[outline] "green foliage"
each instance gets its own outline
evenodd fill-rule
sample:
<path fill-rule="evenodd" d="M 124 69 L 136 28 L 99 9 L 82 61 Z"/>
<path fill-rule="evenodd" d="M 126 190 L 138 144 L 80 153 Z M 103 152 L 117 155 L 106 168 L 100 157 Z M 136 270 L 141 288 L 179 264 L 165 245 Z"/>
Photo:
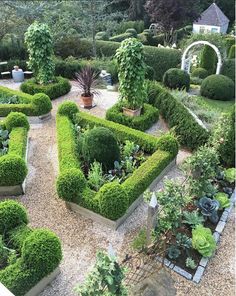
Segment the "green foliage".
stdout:
<path fill-rule="evenodd" d="M 58 196 L 63 199 L 67 201 L 73 201 L 77 200 L 81 198 L 81 195 L 86 185 L 86 181 L 84 176 L 81 170 L 79 169 L 74 168 L 70 168 L 63 171 L 62 171 L 57 179 L 56 187 L 57 189 Z"/>
<path fill-rule="evenodd" d="M 223 209 L 221 208 L 226 208 L 230 207 L 230 199 L 229 199 L 227 194 L 222 192 L 217 193 L 214 197 L 214 199 L 218 201 L 220 204 L 220 208 Z"/>
<path fill-rule="evenodd" d="M 53 83 L 51 83 L 44 85 L 37 84 L 36 80 L 34 78 L 26 81 L 22 83 L 20 87 L 23 92 L 33 95 L 39 93 L 43 93 L 47 95 L 51 100 L 55 99 L 66 94 L 70 91 L 71 87 L 70 83 L 67 78 L 60 77 L 56 77 Z"/>
<path fill-rule="evenodd" d="M 98 199 L 100 210 L 101 215 L 102 215 L 107 218 L 115 221 L 124 215 L 128 207 L 129 203 L 128 195 L 127 194 L 125 188 L 124 188 L 119 184 L 115 182 L 111 182 L 104 185 L 100 190 L 96 198 Z"/>
<path fill-rule="evenodd" d="M 216 244 L 213 236 L 210 229 L 208 228 L 203 227 L 202 225 L 198 225 L 195 229 L 192 230 L 192 244 L 193 248 L 197 250 L 202 256 L 207 257 L 211 257 L 213 254 L 216 248 Z"/>
<path fill-rule="evenodd" d="M 33 95 L 32 100 L 32 105 L 36 114 L 45 114 L 49 113 L 52 109 L 52 104 L 50 99 L 46 94 L 40 93 L 36 93 L 38 94 Z"/>
<path fill-rule="evenodd" d="M 191 74 L 192 77 L 197 77 L 201 79 L 205 79 L 208 75 L 208 71 L 206 69 L 202 68 L 198 67 L 200 68 L 196 68 Z"/>
<path fill-rule="evenodd" d="M 122 41 L 127 39 L 129 38 L 136 37 L 132 35 L 134 34 L 133 33 L 127 32 L 125 33 L 124 33 L 117 35 L 114 36 L 109 38 L 109 41 L 114 42 L 122 42 Z"/>
<path fill-rule="evenodd" d="M 10 134 L 9 146 L 8 155 L 14 155 L 22 157 L 24 159 L 26 153 L 27 137 L 27 130 L 24 128 L 19 127 L 13 129 Z"/>
<path fill-rule="evenodd" d="M 137 39 L 131 38 L 122 42 L 120 47 L 117 51 L 115 56 L 117 60 L 118 66 L 118 75 L 120 84 L 119 89 L 123 103 L 127 104 L 128 108 L 134 109 L 142 107 L 143 103 L 146 98 L 146 93 L 144 84 L 145 74 L 145 65 L 143 59 L 143 46 Z"/>
<path fill-rule="evenodd" d="M 230 169 L 226 169 L 224 172 L 224 174 L 225 180 L 229 182 L 230 183 L 234 183 L 236 178 L 236 169 L 234 168 L 228 168 Z"/>
<path fill-rule="evenodd" d="M 206 78 L 202 82 L 200 91 L 201 95 L 206 97 L 210 99 L 226 101 L 232 100 L 234 97 L 234 90 L 235 86 L 233 81 L 229 78 L 225 76 L 221 75 L 211 75 Z"/>
<path fill-rule="evenodd" d="M 181 252 L 177 246 L 173 245 L 172 245 L 167 249 L 167 253 L 168 257 L 172 260 L 176 260 L 181 254 Z"/>
<path fill-rule="evenodd" d="M 42 277 L 52 272 L 59 264 L 62 258 L 62 253 L 61 244 L 59 238 L 52 232 L 48 230 L 44 229 L 37 229 L 27 236 L 23 244 L 21 252 L 22 252 L 22 258 L 24 262 L 28 269 L 36 269 L 38 274 Z"/>
<path fill-rule="evenodd" d="M 229 52 L 228 58 L 231 59 L 235 59 L 235 53 L 236 45 L 232 45 Z"/>
<path fill-rule="evenodd" d="M 18 104 L 19 102 L 19 100 L 17 96 L 15 95 L 11 96 L 7 96 L 3 94 L 0 94 L 0 104 Z"/>
<path fill-rule="evenodd" d="M 207 45 L 205 45 L 201 55 L 200 66 L 200 67 L 206 69 L 209 75 L 215 73 L 217 58 L 216 54 L 214 50 L 214 49 Z"/>
<path fill-rule="evenodd" d="M 90 169 L 88 173 L 88 183 L 92 189 L 96 190 L 94 191 L 99 191 L 99 190 L 105 182 L 103 175 L 102 165 L 100 163 L 95 161 L 96 162 L 93 162 Z"/>
<path fill-rule="evenodd" d="M 181 90 L 182 89 L 186 89 L 186 91 L 188 91 L 190 86 L 190 77 L 188 73 L 183 70 L 176 68 L 172 68 L 168 70 L 167 70 L 164 75 L 163 78 L 163 82 L 165 86 L 170 88 L 173 89 L 177 89 Z"/>
<path fill-rule="evenodd" d="M 183 212 L 183 216 L 184 218 L 183 223 L 187 224 L 191 226 L 191 228 L 196 228 L 197 225 L 203 224 L 204 220 L 203 216 L 199 215 L 198 211 L 193 211 L 191 212 L 185 211 Z"/>
<path fill-rule="evenodd" d="M 132 246 L 133 249 L 137 251 L 141 251 L 145 248 L 146 244 L 147 237 L 147 233 L 145 229 L 141 229 L 138 234 L 134 239 L 131 246 Z"/>
<path fill-rule="evenodd" d="M 187 267 L 194 270 L 195 268 L 196 270 L 197 265 L 194 260 L 190 257 L 188 257 L 185 262 L 186 267 Z"/>
<path fill-rule="evenodd" d="M 225 37 L 226 47 L 226 51 L 227 57 L 228 57 L 230 50 L 233 45 L 235 45 L 235 38 L 231 36 L 226 38 Z"/>
<path fill-rule="evenodd" d="M 223 64 L 221 70 L 221 74 L 230 78 L 234 81 L 235 81 L 235 59 L 225 59 L 223 62 Z"/>
<path fill-rule="evenodd" d="M 66 116 L 72 120 L 73 120 L 75 114 L 79 112 L 79 110 L 77 104 L 71 101 L 64 101 L 58 108 L 58 114 Z"/>
<path fill-rule="evenodd" d="M 69 56 L 77 56 L 78 52 L 78 50 L 77 49 L 80 43 L 80 37 L 78 34 L 72 35 L 67 34 L 58 39 L 54 40 L 54 50 L 56 55 L 62 57 L 62 58 L 66 58 Z M 56 68 L 56 65 L 55 66 Z M 55 70 L 56 72 L 56 69 Z"/>
<path fill-rule="evenodd" d="M 29 124 L 27 117 L 25 114 L 18 112 L 11 112 L 7 117 L 4 122 L 7 130 L 10 132 L 11 132 L 13 128 L 19 127 L 23 127 L 24 128 L 28 131 L 30 127 Z"/>
<path fill-rule="evenodd" d="M 84 296 L 91 296 L 95 295 L 98 296 L 102 296 L 106 295 L 109 296 L 113 295 L 122 296 L 128 296 L 128 292 L 126 288 L 123 283 L 122 283 L 125 277 L 125 271 L 117 262 L 115 257 L 111 257 L 107 255 L 103 252 L 97 252 L 96 263 L 94 267 L 85 280 L 84 284 L 78 286 L 75 290 L 79 295 Z"/>
<path fill-rule="evenodd" d="M 138 32 L 136 33 L 140 33 L 144 31 L 144 22 L 142 21 L 124 21 L 120 23 L 118 27 L 117 31 L 119 34 L 123 33 L 127 31 L 127 29 L 134 29 Z"/>
<path fill-rule="evenodd" d="M 26 211 L 24 207 L 19 203 L 13 200 L 8 200 L 0 202 L 0 235 L 5 234 L 12 230 L 13 229 L 21 225 L 26 224 L 28 223 L 28 219 Z"/>
<path fill-rule="evenodd" d="M 122 105 L 122 103 L 119 103 L 107 110 L 106 115 L 106 119 L 109 120 L 128 126 L 132 128 L 137 129 L 143 131 L 147 130 L 153 123 L 157 122 L 159 117 L 159 113 L 157 109 L 154 107 L 150 105 L 146 104 L 143 105 L 140 116 L 133 117 L 129 116 L 123 114 Z"/>
<path fill-rule="evenodd" d="M 103 31 L 98 32 L 95 36 L 95 39 L 98 40 L 108 41 L 109 40 L 109 36 L 107 32 Z"/>
<path fill-rule="evenodd" d="M 8 130 L 4 129 L 0 126 L 0 156 L 7 154 L 8 150 L 9 137 L 9 133 Z"/>
<path fill-rule="evenodd" d="M 82 151 L 83 149 L 83 154 L 86 160 L 91 163 L 95 160 L 101 163 L 107 169 L 113 168 L 114 162 L 120 160 L 120 153 L 118 144 L 115 136 L 112 131 L 106 128 L 102 127 L 95 127 L 86 133 L 84 141 Z"/>
<path fill-rule="evenodd" d="M 36 82 L 40 84 L 48 84 L 54 80 L 54 74 L 55 66 L 52 59 L 53 51 L 53 46 L 52 37 L 49 28 L 46 24 L 42 24 L 35 22 L 30 26 L 25 34 L 25 40 L 27 48 L 29 55 L 29 66 L 33 71 L 36 78 Z"/>
<path fill-rule="evenodd" d="M 202 214 L 207 218 L 209 218 L 210 221 L 215 224 L 218 222 L 219 218 L 218 214 L 217 212 L 220 206 L 219 202 L 216 200 L 207 197 L 203 197 L 199 199 L 198 206 L 200 209 Z"/>

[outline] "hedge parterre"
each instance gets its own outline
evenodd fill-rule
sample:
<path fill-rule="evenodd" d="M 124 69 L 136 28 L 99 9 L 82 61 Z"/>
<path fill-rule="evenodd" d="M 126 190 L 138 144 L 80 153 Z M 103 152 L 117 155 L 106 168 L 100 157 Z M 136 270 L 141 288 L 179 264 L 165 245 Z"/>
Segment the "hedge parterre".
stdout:
<path fill-rule="evenodd" d="M 65 108 L 64 105 L 69 103 L 65 101 L 59 108 L 57 116 L 57 135 L 59 163 L 60 173 L 57 180 L 57 188 L 58 196 L 66 201 L 74 202 L 99 214 L 112 220 L 116 220 L 124 215 L 129 206 L 139 197 L 163 170 L 175 157 L 178 152 L 178 144 L 176 140 L 172 135 L 168 134 L 158 138 L 116 123 L 103 119 L 98 118 L 89 114 L 81 112 L 75 110 L 75 105 L 71 106 L 72 112 L 68 111 L 69 108 Z M 80 162 L 77 156 L 77 142 L 74 126 L 75 123 L 83 127 L 91 127 L 98 126 L 107 128 L 113 132 L 119 141 L 129 140 L 140 146 L 146 152 L 152 155 L 134 171 L 132 175 L 121 184 L 114 182 L 108 183 L 102 186 L 98 192 L 91 190 L 88 186 L 80 166 Z M 70 119 L 73 112 L 73 120 Z"/>

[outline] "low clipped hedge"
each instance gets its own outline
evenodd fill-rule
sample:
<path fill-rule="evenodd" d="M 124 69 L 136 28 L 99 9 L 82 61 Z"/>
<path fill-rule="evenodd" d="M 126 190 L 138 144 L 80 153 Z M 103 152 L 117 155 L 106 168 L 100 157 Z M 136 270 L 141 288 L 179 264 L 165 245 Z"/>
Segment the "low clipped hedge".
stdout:
<path fill-rule="evenodd" d="M 230 78 L 223 75 L 211 75 L 206 78 L 202 82 L 200 91 L 201 95 L 210 99 L 217 100 L 226 101 L 233 100 L 235 92 L 235 85 L 233 81 Z"/>
<path fill-rule="evenodd" d="M 27 136 L 29 128 L 29 124 L 27 118 L 24 114 L 16 112 L 12 112 L 7 116 L 5 120 L 0 123 L 10 131 L 10 138 L 8 147 L 8 151 L 6 155 L 0 156 L 0 186 L 11 186 L 18 185 L 22 184 L 27 174 L 27 167 L 25 159 L 26 148 L 27 142 Z"/>
<path fill-rule="evenodd" d="M 0 282 L 10 290 L 14 295 L 23 296 L 43 278 L 53 272 L 60 262 L 62 258 L 62 252 L 60 240 L 53 232 L 45 229 L 39 229 L 33 230 L 27 226 L 28 220 L 25 208 L 19 203 L 16 201 L 8 200 L 6 201 L 0 202 L 0 235 L 4 236 L 6 243 L 19 252 L 20 256 L 16 261 L 16 262 L 6 266 L 4 269 L 0 270 Z"/>
<path fill-rule="evenodd" d="M 0 117 L 4 117 L 6 116 L 11 112 L 19 112 L 23 113 L 28 116 L 39 116 L 44 115 L 50 112 L 52 108 L 52 105 L 50 99 L 46 94 L 40 93 L 33 95 L 34 96 L 19 91 L 10 89 L 6 87 L 0 86 L 0 94 L 8 96 L 17 96 L 20 102 L 19 104 L 0 104 Z"/>
<path fill-rule="evenodd" d="M 235 81 L 235 59 L 225 59 L 221 68 L 221 74 L 230 78 L 234 81 Z"/>
<path fill-rule="evenodd" d="M 146 152 L 152 154 L 123 184 L 117 184 L 117 182 L 113 182 L 103 185 L 98 192 L 91 190 L 81 178 L 74 180 L 72 170 L 75 170 L 76 174 L 80 171 L 81 172 L 79 160 L 76 147 L 77 140 L 72 121 L 68 116 L 57 113 L 57 130 L 58 152 L 60 173 L 57 179 L 57 189 L 58 195 L 66 201 L 72 201 L 103 216 L 112 220 L 116 220 L 124 215 L 129 206 L 143 193 L 152 182 L 162 171 L 176 156 L 178 152 L 178 144 L 175 138 L 171 134 L 164 135 L 158 138 L 105 119 L 101 119 L 84 112 L 78 112 L 73 121 L 82 127 L 89 126 L 89 127 L 100 126 L 110 129 L 115 135 L 117 139 L 121 141 L 130 140 L 141 146 Z M 72 187 L 78 189 L 74 191 Z"/>
<path fill-rule="evenodd" d="M 202 127 L 193 117 L 183 104 L 178 101 L 171 95 L 169 91 L 161 86 L 156 82 L 149 82 L 149 92 L 148 96 L 150 103 L 157 107 L 160 113 L 165 120 L 168 124 L 170 128 L 174 128 L 174 131 L 178 138 L 180 144 L 192 150 L 206 143 L 209 136 L 209 132 Z"/>
<path fill-rule="evenodd" d="M 206 69 L 202 68 L 196 68 L 191 74 L 192 77 L 196 77 L 201 79 L 205 79 L 208 75 L 208 71 Z"/>
<path fill-rule="evenodd" d="M 57 98 L 66 94 L 70 91 L 71 87 L 69 80 L 60 76 L 55 78 L 55 82 L 44 85 L 37 84 L 34 78 L 28 80 L 22 83 L 20 87 L 23 92 L 33 95 L 40 93 L 44 93 L 45 94 L 52 100 Z"/>
<path fill-rule="evenodd" d="M 188 91 L 190 87 L 190 78 L 189 74 L 185 71 L 177 68 L 172 68 L 168 70 L 167 70 L 164 75 L 163 78 L 163 82 L 165 86 L 170 88 L 173 89 L 180 89 L 178 90 L 186 89 L 186 91 Z"/>
<path fill-rule="evenodd" d="M 127 116 L 123 114 L 122 106 L 123 105 L 119 103 L 107 110 L 106 115 L 106 119 L 115 122 L 122 124 L 129 127 L 143 131 L 144 131 L 151 127 L 153 123 L 157 122 L 159 118 L 159 113 L 158 109 L 148 104 L 144 104 L 143 109 L 142 107 L 141 115 L 136 117 Z"/>

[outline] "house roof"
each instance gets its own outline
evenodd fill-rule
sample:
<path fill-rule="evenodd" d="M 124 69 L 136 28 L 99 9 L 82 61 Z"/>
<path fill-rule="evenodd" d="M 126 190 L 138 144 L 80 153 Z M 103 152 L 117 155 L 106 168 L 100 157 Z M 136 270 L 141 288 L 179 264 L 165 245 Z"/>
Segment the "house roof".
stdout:
<path fill-rule="evenodd" d="M 198 20 L 194 22 L 194 24 L 205 25 L 217 26 L 221 26 L 228 23 L 229 21 L 229 20 L 222 11 L 217 5 L 216 3 L 213 3 L 203 12 Z"/>

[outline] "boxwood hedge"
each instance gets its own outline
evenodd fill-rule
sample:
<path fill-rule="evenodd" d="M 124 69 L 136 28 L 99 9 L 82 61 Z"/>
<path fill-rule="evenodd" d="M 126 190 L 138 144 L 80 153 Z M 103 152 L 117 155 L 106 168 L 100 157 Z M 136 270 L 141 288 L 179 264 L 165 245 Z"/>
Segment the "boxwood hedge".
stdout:
<path fill-rule="evenodd" d="M 20 255 L 16 262 L 6 266 L 4 269 L 0 270 L 0 282 L 10 290 L 15 295 L 20 296 L 24 295 L 43 278 L 55 270 L 55 269 L 59 264 L 62 258 L 62 252 L 60 240 L 53 232 L 45 229 L 39 229 L 33 230 L 27 226 L 28 220 L 25 208 L 20 203 L 10 200 L 0 202 L 0 218 L 3 214 L 8 219 L 0 219 L 0 235 L 4 235 L 4 240 L 9 244 L 7 245 L 18 251 Z"/>
<path fill-rule="evenodd" d="M 1 122 L 1 125 L 8 128 L 10 132 L 10 137 L 8 150 L 7 154 L 0 157 L 0 186 L 11 186 L 18 185 L 22 184 L 27 174 L 27 166 L 25 161 L 25 157 L 27 141 L 27 137 L 29 126 L 27 118 L 24 114 L 16 112 L 12 112 L 7 116 L 5 120 Z"/>
<path fill-rule="evenodd" d="M 52 108 L 52 105 L 49 97 L 43 93 L 39 93 L 33 96 L 19 91 L 10 89 L 6 87 L 0 86 L 0 93 L 1 95 L 12 96 L 17 96 L 20 102 L 19 104 L 0 104 L 0 117 L 4 117 L 8 115 L 10 112 L 15 111 L 23 113 L 28 116 L 37 116 L 44 115 L 50 112 Z"/>
<path fill-rule="evenodd" d="M 162 171 L 176 156 L 178 152 L 178 144 L 175 138 L 171 134 L 164 135 L 158 138 L 130 128 L 123 125 L 99 118 L 84 112 L 78 112 L 75 117 L 74 121 L 82 127 L 89 126 L 89 127 L 100 126 L 105 127 L 113 131 L 118 140 L 123 141 L 128 140 L 133 141 L 140 146 L 147 152 L 152 154 L 133 174 L 133 176 L 129 177 L 123 184 L 119 185 L 115 182 L 109 183 L 103 186 L 97 193 L 89 189 L 84 182 L 80 185 L 82 180 L 74 181 L 78 183 L 73 185 L 77 188 L 84 188 L 80 197 L 76 196 L 67 189 L 66 195 L 62 184 L 65 183 L 65 188 L 70 188 L 66 185 L 72 182 L 70 174 L 65 181 L 65 175 L 68 170 L 81 170 L 76 148 L 76 135 L 71 121 L 69 117 L 65 115 L 57 114 L 57 132 L 58 150 L 60 173 L 57 180 L 57 189 L 58 195 L 66 201 L 73 201 L 82 206 L 113 220 L 120 218 L 125 213 L 128 208 L 146 189 L 152 182 Z"/>

